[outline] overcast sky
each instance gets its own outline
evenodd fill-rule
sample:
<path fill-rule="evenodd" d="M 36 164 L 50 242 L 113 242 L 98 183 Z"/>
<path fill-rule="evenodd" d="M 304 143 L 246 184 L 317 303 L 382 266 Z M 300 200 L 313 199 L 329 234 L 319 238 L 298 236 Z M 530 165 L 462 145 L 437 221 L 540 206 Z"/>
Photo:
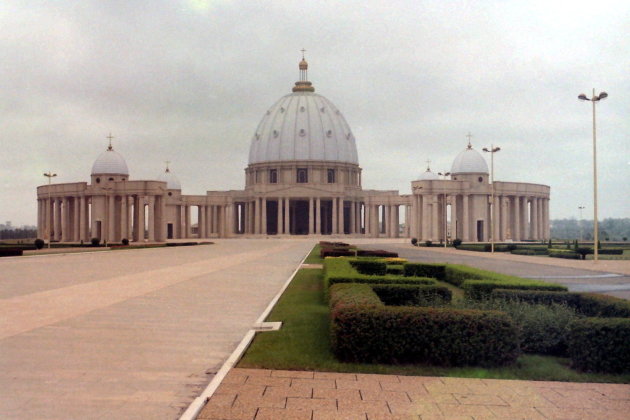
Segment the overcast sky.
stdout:
<path fill-rule="evenodd" d="M 111 130 L 115 150 L 125 156 L 132 179 L 156 179 L 168 159 L 186 194 L 204 194 L 208 190 L 243 189 L 250 140 L 261 117 L 278 98 L 288 93 L 298 77 L 297 64 L 305 47 L 310 79 L 319 93 L 327 97 L 341 110 L 355 134 L 365 189 L 396 189 L 407 195 L 412 180 L 425 170 L 428 158 L 434 171 L 449 171 L 456 155 L 466 147 L 468 131 L 477 150 L 492 144 L 502 149 L 495 157 L 495 179 L 551 185 L 551 218 L 579 217 L 579 205 L 585 205 L 584 218 L 592 218 L 592 106 L 577 100 L 578 93 L 607 90 L 609 97 L 597 105 L 600 218 L 630 216 L 630 4 L 627 0 L 613 1 L 401 1 L 109 0 L 53 1 L 1 0 L 0 5 L 0 222 L 12 221 L 14 225 L 36 224 L 36 186 L 46 183 L 43 172 L 57 172 L 56 183 L 88 181 L 92 163 L 107 146 L 106 137 Z"/>

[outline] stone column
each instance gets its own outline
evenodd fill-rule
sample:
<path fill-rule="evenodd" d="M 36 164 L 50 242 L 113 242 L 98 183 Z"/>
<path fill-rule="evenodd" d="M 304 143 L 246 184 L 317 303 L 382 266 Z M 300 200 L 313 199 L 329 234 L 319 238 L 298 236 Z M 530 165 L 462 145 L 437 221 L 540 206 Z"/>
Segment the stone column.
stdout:
<path fill-rule="evenodd" d="M 69 206 L 68 201 L 68 197 L 63 197 L 61 200 L 62 205 L 61 206 L 61 242 L 68 242 L 69 238 L 68 233 L 69 233 L 68 220 L 69 213 L 68 208 Z"/>
<path fill-rule="evenodd" d="M 365 208 L 365 232 L 366 236 L 371 236 L 372 231 L 371 222 L 371 208 L 372 206 L 366 203 Z"/>
<path fill-rule="evenodd" d="M 128 239 L 128 215 L 127 198 L 126 194 L 121 197 L 120 209 L 121 208 L 120 212 L 121 228 L 121 239 Z"/>
<path fill-rule="evenodd" d="M 470 241 L 470 228 L 469 223 L 470 219 L 469 208 L 469 194 L 463 194 L 462 197 L 462 241 Z"/>
<path fill-rule="evenodd" d="M 254 234 L 260 234 L 261 232 L 261 221 L 260 208 L 261 210 L 260 201 L 261 199 L 257 198 L 256 197 L 254 208 Z"/>
<path fill-rule="evenodd" d="M 316 233 L 317 235 L 321 235 L 321 199 L 318 197 L 316 200 L 315 220 L 316 228 Z"/>
<path fill-rule="evenodd" d="M 115 235 L 115 227 L 116 223 L 115 216 L 115 195 L 111 195 L 106 197 L 107 201 L 107 210 L 104 224 L 103 229 L 107 229 L 106 239 L 108 243 L 114 242 L 116 240 Z"/>
<path fill-rule="evenodd" d="M 512 235 L 514 241 L 520 241 L 520 209 L 521 211 L 520 199 L 517 195 L 513 199 L 513 204 L 511 209 L 513 217 L 513 231 Z"/>
<path fill-rule="evenodd" d="M 138 210 L 137 208 L 138 213 L 137 222 L 138 227 L 137 232 L 138 237 L 137 240 L 143 242 L 145 238 L 145 196 L 138 196 L 137 198 L 138 206 Z"/>
<path fill-rule="evenodd" d="M 148 203 L 148 240 L 151 242 L 155 241 L 155 196 L 149 196 Z"/>
<path fill-rule="evenodd" d="M 279 235 L 283 234 L 283 219 L 282 214 L 283 216 L 283 211 L 282 198 L 278 198 L 277 201 L 277 234 Z"/>
<path fill-rule="evenodd" d="M 538 222 L 539 220 L 538 227 L 539 239 L 546 239 L 545 235 L 544 222 L 544 200 L 543 198 L 539 198 L 537 199 L 538 203 Z"/>
<path fill-rule="evenodd" d="M 457 204 L 457 195 L 453 195 L 451 198 L 451 240 L 460 239 L 461 237 L 458 231 Z"/>
<path fill-rule="evenodd" d="M 339 206 L 338 204 L 339 218 L 339 234 L 345 234 L 345 223 L 344 216 L 345 218 L 345 213 L 344 208 L 345 210 L 344 200 L 343 198 L 339 198 Z"/>
<path fill-rule="evenodd" d="M 267 199 L 262 197 L 261 202 L 261 233 L 264 235 L 268 234 L 267 233 Z"/>
<path fill-rule="evenodd" d="M 314 198 L 310 197 L 312 198 L 309 198 L 309 235 L 313 235 L 315 231 L 314 229 L 315 227 L 315 217 L 314 212 L 315 214 L 314 205 L 315 205 Z"/>
<path fill-rule="evenodd" d="M 353 235 L 356 231 L 356 225 L 355 227 L 356 219 L 356 202 L 351 200 L 350 205 L 350 214 L 349 233 Z"/>
<path fill-rule="evenodd" d="M 337 234 L 338 232 L 338 228 L 337 207 L 337 198 L 333 198 L 332 201 L 332 234 Z"/>
<path fill-rule="evenodd" d="M 285 203 L 284 208 L 285 206 L 284 221 L 285 221 L 284 226 L 284 230 L 285 234 L 290 235 L 291 231 L 290 226 L 290 199 L 291 198 L 287 197 L 284 199 Z"/>
<path fill-rule="evenodd" d="M 53 208 L 54 216 L 53 237 L 55 241 L 60 241 L 61 219 L 61 200 L 56 198 L 55 197 Z"/>
<path fill-rule="evenodd" d="M 439 232 L 439 196 L 435 194 L 432 198 L 432 219 L 431 236 L 431 240 L 435 241 L 439 240 L 440 235 Z"/>
<path fill-rule="evenodd" d="M 207 237 L 206 232 L 206 221 L 205 206 L 199 204 L 198 209 L 198 229 L 199 233 L 198 236 L 199 238 L 203 238 Z"/>

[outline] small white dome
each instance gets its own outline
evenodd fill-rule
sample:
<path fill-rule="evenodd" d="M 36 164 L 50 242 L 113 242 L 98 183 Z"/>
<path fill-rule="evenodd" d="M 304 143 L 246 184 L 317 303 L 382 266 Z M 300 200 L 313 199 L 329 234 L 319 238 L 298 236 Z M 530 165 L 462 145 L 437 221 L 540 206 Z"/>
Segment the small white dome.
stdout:
<path fill-rule="evenodd" d="M 420 175 L 418 178 L 418 180 L 422 181 L 423 180 L 438 180 L 439 178 L 437 174 L 433 173 L 430 169 L 431 168 L 427 168 L 427 170 L 421 174 Z"/>
<path fill-rule="evenodd" d="M 469 145 L 466 149 L 459 153 L 452 164 L 451 173 L 455 174 L 478 173 L 485 174 L 489 173 L 487 164 L 483 156 Z"/>
<path fill-rule="evenodd" d="M 177 177 L 171 172 L 170 172 L 169 168 L 166 168 L 165 172 L 161 173 L 158 177 L 158 181 L 166 182 L 167 184 L 167 189 L 171 190 L 181 190 L 181 185 Z"/>
<path fill-rule="evenodd" d="M 110 146 L 105 152 L 101 153 L 95 161 L 92 167 L 91 175 L 124 175 L 128 176 L 129 174 L 128 168 L 125 159 Z"/>

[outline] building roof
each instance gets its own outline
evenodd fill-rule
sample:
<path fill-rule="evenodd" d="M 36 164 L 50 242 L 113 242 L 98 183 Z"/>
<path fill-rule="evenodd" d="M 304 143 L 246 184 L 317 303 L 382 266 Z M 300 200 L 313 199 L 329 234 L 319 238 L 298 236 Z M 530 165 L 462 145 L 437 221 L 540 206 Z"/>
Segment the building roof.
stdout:
<path fill-rule="evenodd" d="M 315 93 L 311 83 L 306 80 L 306 61 L 300 62 L 300 81 L 296 82 L 293 92 L 279 99 L 265 114 L 261 120 L 251 141 L 249 156 L 249 164 L 265 162 L 305 160 L 318 161 L 330 161 L 358 164 L 358 157 L 355 139 L 344 117 L 334 104 L 325 97 Z"/>
<path fill-rule="evenodd" d="M 487 174 L 489 173 L 487 163 L 481 154 L 472 148 L 472 144 L 468 144 L 467 148 L 458 154 L 453 162 L 451 170 L 451 174 L 455 174 L 478 173 Z"/>
<path fill-rule="evenodd" d="M 427 168 L 425 172 L 421 173 L 419 177 L 418 176 L 418 180 L 422 181 L 423 180 L 438 180 L 439 178 L 439 176 L 431 171 L 430 167 L 427 166 Z"/>
<path fill-rule="evenodd" d="M 91 175 L 129 175 L 128 167 L 124 158 L 112 148 L 111 143 L 106 151 L 101 153 L 94 162 L 91 171 Z"/>

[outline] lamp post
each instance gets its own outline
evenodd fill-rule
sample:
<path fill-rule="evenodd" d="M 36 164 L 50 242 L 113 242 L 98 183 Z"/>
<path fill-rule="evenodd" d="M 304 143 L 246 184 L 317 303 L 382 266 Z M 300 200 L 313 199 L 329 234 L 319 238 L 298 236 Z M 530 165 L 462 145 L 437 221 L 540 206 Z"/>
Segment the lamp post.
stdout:
<path fill-rule="evenodd" d="M 598 233 L 598 217 L 597 186 L 597 172 L 596 149 L 596 103 L 601 100 L 606 98 L 609 95 L 605 92 L 601 92 L 599 95 L 595 95 L 595 89 L 593 88 L 593 93 L 591 98 L 589 98 L 584 94 L 580 94 L 578 97 L 579 100 L 592 102 L 593 124 L 593 175 L 594 219 L 594 261 L 598 261 L 598 244 L 599 240 Z"/>
<path fill-rule="evenodd" d="M 490 223 L 491 249 L 491 253 L 494 253 L 494 244 L 495 240 L 494 229 L 494 215 L 495 207 L 494 192 L 495 194 L 494 187 L 494 172 L 493 157 L 495 153 L 501 150 L 500 147 L 495 147 L 491 144 L 490 149 L 484 147 L 482 150 L 491 154 L 491 200 Z"/>
<path fill-rule="evenodd" d="M 446 249 L 448 242 L 448 222 L 447 217 L 448 219 L 447 204 L 447 198 L 445 193 L 444 195 L 443 201 L 444 215 L 444 246 Z M 451 172 L 438 172 L 438 175 L 443 176 L 444 180 L 446 177 L 450 176 Z"/>
<path fill-rule="evenodd" d="M 580 229 L 580 240 L 582 240 L 583 236 L 583 221 L 582 210 L 586 207 L 584 206 L 578 206 L 578 207 L 580 214 L 580 223 L 579 227 Z"/>
<path fill-rule="evenodd" d="M 51 186 L 50 188 L 52 178 L 57 176 L 57 174 L 56 173 L 52 173 L 52 171 L 47 172 L 49 173 L 45 173 L 42 175 L 48 178 L 48 211 L 50 215 L 50 217 L 46 224 L 46 235 L 44 235 L 48 237 L 48 248 L 52 247 L 51 246 L 50 229 L 50 225 L 52 222 L 54 215 L 52 214 L 51 207 Z"/>

